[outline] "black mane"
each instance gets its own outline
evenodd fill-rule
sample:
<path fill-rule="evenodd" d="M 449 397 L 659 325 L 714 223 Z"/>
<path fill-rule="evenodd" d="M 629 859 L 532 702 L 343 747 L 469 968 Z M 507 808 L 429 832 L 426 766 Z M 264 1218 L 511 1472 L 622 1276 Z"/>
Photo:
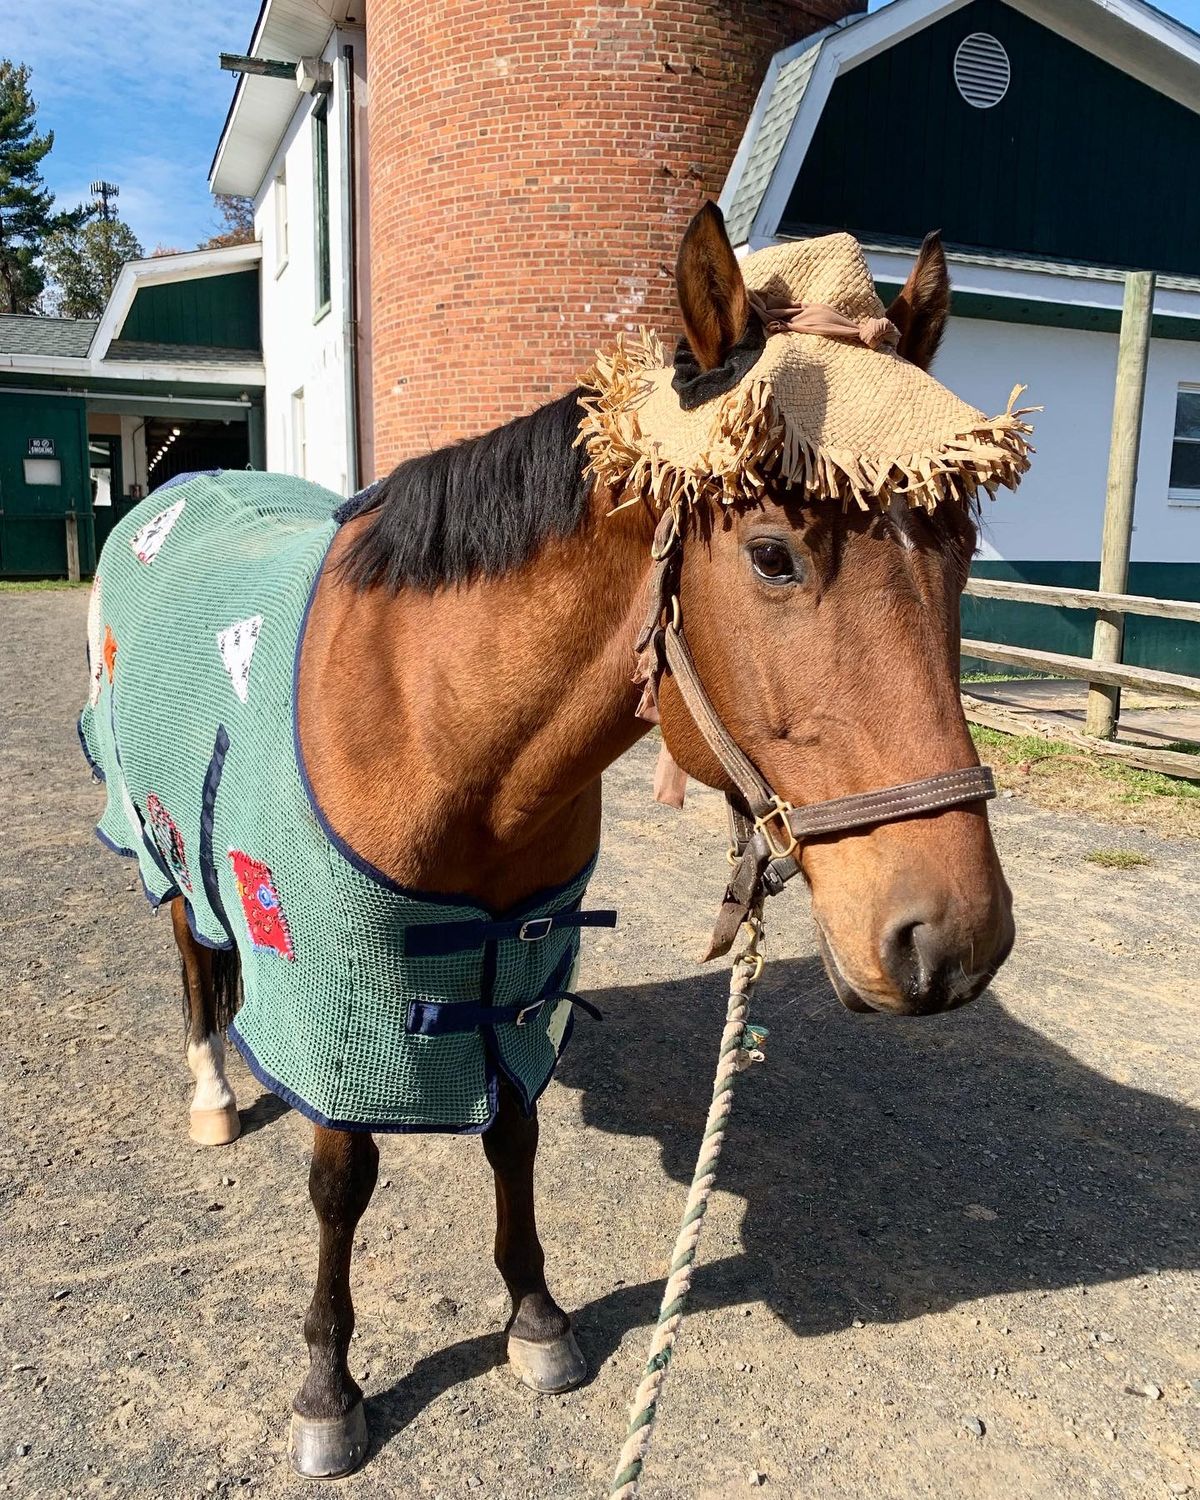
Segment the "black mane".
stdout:
<path fill-rule="evenodd" d="M 548 537 L 572 534 L 582 523 L 590 486 L 583 476 L 584 451 L 575 445 L 581 413 L 578 390 L 483 435 L 402 462 L 386 479 L 336 512 L 339 523 L 362 513 L 373 517 L 347 551 L 340 566 L 346 579 L 362 590 L 379 584 L 394 592 L 407 585 L 431 588 L 484 576 L 498 576 L 526 562 Z"/>

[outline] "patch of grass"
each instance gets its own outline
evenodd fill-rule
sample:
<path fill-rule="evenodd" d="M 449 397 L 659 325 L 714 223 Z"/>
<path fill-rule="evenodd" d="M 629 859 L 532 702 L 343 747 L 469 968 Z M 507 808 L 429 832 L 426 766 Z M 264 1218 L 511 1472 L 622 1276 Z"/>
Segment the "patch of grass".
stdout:
<path fill-rule="evenodd" d="M 1110 849 L 1102 849 L 1091 850 L 1084 856 L 1086 861 L 1107 869 L 1128 869 L 1150 865 L 1153 861 L 1146 855 L 1134 850 L 1114 848 Z"/>
<path fill-rule="evenodd" d="M 1200 742 L 1180 740 L 1168 742 L 1163 748 L 1171 752 L 1196 756 L 1200 756 Z"/>
<path fill-rule="evenodd" d="M 960 682 L 965 683 L 1003 683 L 1020 682 L 1032 680 L 1050 680 L 1049 674 L 1029 672 L 1024 672 L 1017 674 L 1009 672 L 969 671 L 960 673 Z"/>
<path fill-rule="evenodd" d="M 1034 736 L 1011 735 L 983 726 L 972 724 L 970 730 L 977 747 L 988 751 L 989 758 L 999 764 L 1028 766 L 1059 760 L 1083 765 L 1089 774 L 1099 781 L 1110 783 L 1115 801 L 1135 806 L 1149 798 L 1169 798 L 1188 801 L 1200 801 L 1200 784 L 1161 773 L 1139 770 L 1112 759 L 1089 756 L 1086 751 L 1061 741 Z M 1068 772 L 1065 762 L 1061 773 Z"/>
<path fill-rule="evenodd" d="M 90 578 L 76 583 L 65 580 L 48 580 L 24 580 L 0 581 L 0 593 L 16 593 L 88 589 L 92 586 Z"/>

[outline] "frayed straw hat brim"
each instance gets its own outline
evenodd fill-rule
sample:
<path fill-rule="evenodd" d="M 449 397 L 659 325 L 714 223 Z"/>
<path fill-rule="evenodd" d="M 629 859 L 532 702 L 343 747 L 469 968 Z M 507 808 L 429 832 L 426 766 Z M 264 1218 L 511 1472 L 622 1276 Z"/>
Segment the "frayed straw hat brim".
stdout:
<path fill-rule="evenodd" d="M 591 472 L 624 492 L 624 499 L 648 498 L 658 510 L 701 501 L 730 504 L 753 499 L 774 484 L 808 499 L 826 499 L 863 507 L 901 502 L 930 509 L 943 500 L 964 501 L 1017 484 L 1029 463 L 1031 428 L 1015 404 L 1022 387 L 1014 389 L 1004 412 L 990 419 L 890 348 L 873 349 L 841 339 L 793 333 L 771 336 L 756 363 L 734 387 L 690 411 L 683 410 L 657 337 L 644 333 L 599 356 L 586 375 L 580 440 L 586 445 Z M 857 321 L 884 315 L 861 250 L 849 235 L 837 235 L 760 252 L 742 263 L 747 287 L 779 300 L 824 302 Z"/>

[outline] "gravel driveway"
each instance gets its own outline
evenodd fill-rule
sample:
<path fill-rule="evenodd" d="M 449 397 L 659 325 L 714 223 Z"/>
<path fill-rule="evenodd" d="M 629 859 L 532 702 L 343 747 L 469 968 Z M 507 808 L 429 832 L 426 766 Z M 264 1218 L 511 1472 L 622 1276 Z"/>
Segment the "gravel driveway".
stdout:
<path fill-rule="evenodd" d="M 596 1497 L 606 1493 L 703 1119 L 723 1004 L 723 972 L 696 964 L 725 868 L 719 799 L 694 791 L 682 815 L 650 803 L 651 748 L 639 747 L 609 775 L 606 845 L 591 899 L 621 908 L 621 926 L 585 943 L 584 985 L 607 1019 L 583 1024 L 544 1105 L 539 1197 L 551 1279 L 596 1373 L 580 1392 L 541 1400 L 514 1382 L 502 1361 L 503 1290 L 491 1265 L 492 1191 L 478 1142 L 437 1137 L 383 1139 L 380 1187 L 362 1224 L 353 1277 L 359 1325 L 352 1353 L 374 1440 L 366 1468 L 338 1486 L 301 1485 L 285 1460 L 287 1413 L 306 1361 L 301 1331 L 317 1250 L 305 1185 L 309 1127 L 233 1065 L 245 1134 L 230 1149 L 203 1151 L 190 1145 L 177 966 L 166 920 L 149 915 L 131 868 L 101 849 L 90 831 L 103 795 L 88 779 L 76 745 L 86 594 L 0 594 L 0 890 L 3 1047 L 0 1051 L 0 1488 L 24 1496 L 138 1495 Z M 811 1500 L 935 1496 L 939 1500 L 1164 1497 L 1200 1485 L 1200 1179 L 1200 942 L 1196 844 L 1043 811 L 1013 797 L 996 804 L 997 837 L 1017 899 L 1019 946 L 991 992 L 967 1011 L 926 1021 L 855 1017 L 837 1006 L 816 961 L 802 894 L 780 897 L 769 916 L 769 962 L 755 1016 L 771 1028 L 768 1064 L 742 1077 L 695 1288 L 642 1489 L 647 1500 L 768 1494 Z M 1149 856 L 1137 869 L 1098 869 L 1084 856 L 1115 844 Z"/>

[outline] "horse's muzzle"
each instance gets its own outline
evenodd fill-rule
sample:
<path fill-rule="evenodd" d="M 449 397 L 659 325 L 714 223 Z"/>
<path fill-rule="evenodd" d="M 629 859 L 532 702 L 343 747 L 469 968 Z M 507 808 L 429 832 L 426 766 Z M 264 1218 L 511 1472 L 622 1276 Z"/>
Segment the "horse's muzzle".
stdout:
<path fill-rule="evenodd" d="M 893 923 L 884 934 L 880 949 L 881 969 L 891 983 L 887 992 L 855 985 L 847 978 L 824 931 L 818 926 L 819 947 L 830 981 L 843 1006 L 859 1014 L 875 1012 L 899 1015 L 933 1015 L 956 1009 L 976 999 L 986 988 L 1012 950 L 1015 931 L 1010 911 L 1001 912 L 996 929 L 988 941 L 973 940 L 965 945 L 937 924 L 903 919 Z"/>

